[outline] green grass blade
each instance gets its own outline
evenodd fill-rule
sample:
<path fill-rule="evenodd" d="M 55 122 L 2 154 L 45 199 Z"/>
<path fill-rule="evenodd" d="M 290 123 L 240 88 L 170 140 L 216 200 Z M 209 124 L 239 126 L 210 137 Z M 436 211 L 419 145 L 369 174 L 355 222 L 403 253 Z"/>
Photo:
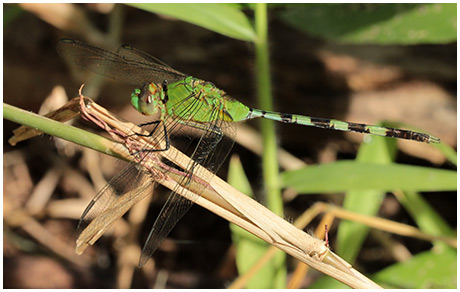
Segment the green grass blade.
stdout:
<path fill-rule="evenodd" d="M 369 232 L 370 228 L 364 224 L 348 221 L 340 221 L 338 228 L 337 238 L 335 243 L 337 254 L 350 263 L 354 262 L 361 249 L 363 243 Z M 397 150 L 395 139 L 388 139 L 381 137 L 368 136 L 369 142 L 361 144 L 356 160 L 356 164 L 365 163 L 371 163 L 379 167 L 387 165 L 393 161 Z M 343 208 L 353 212 L 365 215 L 372 216 L 376 215 L 381 205 L 381 203 L 385 195 L 385 191 L 372 189 L 356 190 L 353 189 L 346 193 L 343 205 Z M 322 282 L 316 283 L 315 288 L 328 288 L 339 283 L 332 279 L 324 279 Z"/>
<path fill-rule="evenodd" d="M 133 3 L 128 5 L 130 5 L 147 11 L 170 16 L 205 28 L 230 37 L 246 41 L 253 41 L 255 38 L 255 34 L 254 29 L 249 20 L 243 12 L 234 5 L 225 4 L 207 3 L 192 4 L 192 3 L 157 4 L 141 3 Z"/>
<path fill-rule="evenodd" d="M 292 5 L 281 18 L 288 24 L 312 35 L 335 41 L 356 44 L 435 44 L 443 44 L 457 41 L 457 9 L 455 3 L 437 3 L 409 4 L 405 3 L 383 4 L 314 4 Z"/>
<path fill-rule="evenodd" d="M 236 262 L 239 275 L 245 274 L 263 255 L 267 251 L 269 244 L 234 224 L 230 224 L 230 228 L 232 232 L 232 240 L 236 247 Z M 253 198 L 251 186 L 245 174 L 240 160 L 236 157 L 232 157 L 229 168 L 228 183 L 235 187 L 235 188 Z M 274 269 L 272 264 L 265 265 L 248 283 L 244 288 L 251 289 L 268 289 L 273 287 L 273 281 L 276 270 Z"/>
<path fill-rule="evenodd" d="M 401 194 L 397 196 L 398 199 L 407 211 L 409 212 L 419 228 L 425 233 L 437 236 L 455 236 L 455 232 L 450 228 L 448 223 L 441 217 L 439 213 L 434 210 L 430 205 L 420 194 L 416 192 L 412 192 L 408 191 Z M 443 245 L 446 243 L 438 243 Z"/>
<path fill-rule="evenodd" d="M 3 106 L 3 116 L 4 118 L 17 123 L 28 126 L 41 131 L 47 134 L 58 137 L 77 144 L 118 158 L 123 158 L 113 147 L 113 142 L 100 136 L 83 130 L 36 114 L 4 103 Z"/>
<path fill-rule="evenodd" d="M 457 288 L 457 252 L 452 248 L 445 248 L 440 250 L 432 250 L 418 254 L 407 261 L 395 264 L 375 274 L 372 279 L 387 288 L 412 289 L 453 289 Z"/>
<path fill-rule="evenodd" d="M 435 147 L 440 151 L 441 151 L 448 161 L 457 166 L 457 152 L 450 146 L 446 144 L 441 142 L 440 144 L 432 145 Z"/>
<path fill-rule="evenodd" d="M 254 7 L 255 19 L 255 28 L 257 37 L 254 43 L 255 47 L 256 63 L 255 61 L 258 102 L 259 107 L 269 111 L 273 109 L 272 99 L 268 40 L 268 31 L 267 8 L 265 3 L 256 3 Z M 261 119 L 260 124 L 263 140 L 263 153 L 262 157 L 263 165 L 264 188 L 266 193 L 266 197 L 267 207 L 276 214 L 283 217 L 283 202 L 281 196 L 281 190 L 279 180 L 279 167 L 277 159 L 277 154 L 276 135 L 274 122 L 267 119 Z M 273 278 L 274 284 L 272 288 L 284 288 L 286 284 L 286 255 L 283 253 L 277 253 L 272 262 L 277 271 Z"/>
<path fill-rule="evenodd" d="M 337 241 L 337 253 L 348 262 L 353 263 L 358 255 L 363 243 L 369 232 L 370 228 L 364 224 L 348 221 L 341 221 L 338 228 Z M 395 157 L 397 148 L 395 139 L 388 139 L 381 137 L 370 137 L 370 142 L 361 144 L 356 160 L 357 162 L 368 163 L 374 163 L 381 166 L 391 164 Z M 346 193 L 343 205 L 344 209 L 357 213 L 370 216 L 374 216 L 377 214 L 386 192 L 379 190 L 353 190 Z"/>
<path fill-rule="evenodd" d="M 388 165 L 382 165 L 371 163 L 365 163 L 353 161 L 340 161 L 338 162 L 315 166 L 310 166 L 298 170 L 283 172 L 281 175 L 283 187 L 293 187 L 297 192 L 305 194 L 331 192 L 345 192 L 351 190 L 375 190 L 388 191 L 397 190 L 420 191 L 455 191 L 457 188 L 457 171 L 438 169 L 427 167 L 413 166 L 393 163 Z"/>

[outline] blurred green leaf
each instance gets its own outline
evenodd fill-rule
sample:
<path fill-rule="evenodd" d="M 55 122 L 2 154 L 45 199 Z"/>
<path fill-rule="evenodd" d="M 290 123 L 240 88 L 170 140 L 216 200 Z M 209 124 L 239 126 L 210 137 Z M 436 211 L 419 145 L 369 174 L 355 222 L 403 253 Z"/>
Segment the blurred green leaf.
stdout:
<path fill-rule="evenodd" d="M 338 228 L 337 241 L 336 249 L 338 254 L 349 263 L 354 263 L 358 255 L 364 241 L 368 234 L 370 228 L 363 224 L 357 222 L 345 221 L 341 221 Z M 373 137 L 369 136 L 369 143 L 362 143 L 355 161 L 363 163 L 373 163 L 383 165 L 388 165 L 392 163 L 396 154 L 397 148 L 395 139 L 387 139 L 383 137 Z M 346 193 L 344 200 L 343 208 L 356 213 L 371 216 L 375 216 L 380 208 L 382 202 L 386 192 L 379 190 L 354 190 Z"/>
<path fill-rule="evenodd" d="M 310 286 L 307 288 L 312 289 L 351 289 L 348 286 L 331 277 L 325 276 L 323 275 L 318 279 Z"/>
<path fill-rule="evenodd" d="M 441 141 L 441 143 L 436 145 L 433 145 L 440 151 L 441 151 L 448 161 L 455 165 L 456 167 L 457 163 L 457 154 L 455 150 L 449 145 L 446 144 Z"/>
<path fill-rule="evenodd" d="M 3 17 L 3 26 L 5 27 L 7 26 L 19 16 L 24 12 L 21 8 L 21 7 L 16 4 L 4 4 Z"/>
<path fill-rule="evenodd" d="M 230 160 L 228 178 L 228 182 L 235 188 L 241 192 L 252 198 L 254 197 L 252 192 L 251 185 L 244 171 L 243 167 L 239 158 L 237 155 L 233 155 Z"/>
<path fill-rule="evenodd" d="M 265 253 L 269 247 L 269 244 L 234 224 L 230 224 L 230 228 L 232 232 L 232 240 L 236 247 L 236 262 L 239 274 L 241 275 L 246 273 Z M 252 197 L 252 192 L 250 183 L 245 174 L 240 160 L 235 156 L 233 156 L 230 161 L 228 179 L 228 183 L 240 191 Z M 252 289 L 284 288 L 284 285 L 276 287 L 275 280 L 276 270 L 274 269 L 275 265 L 267 264 L 249 281 L 245 288 Z"/>
<path fill-rule="evenodd" d="M 457 251 L 451 248 L 446 248 L 438 250 L 433 250 L 421 253 L 411 258 L 410 260 L 393 265 L 375 274 L 372 279 L 382 285 L 386 285 L 390 288 L 433 289 L 433 288 L 442 289 L 453 289 L 457 288 Z"/>
<path fill-rule="evenodd" d="M 436 211 L 420 194 L 416 192 L 409 192 L 404 192 L 397 196 L 398 199 L 404 207 L 411 215 L 414 220 L 421 231 L 425 232 L 425 233 L 437 236 L 455 236 L 455 232 L 450 228 L 448 223 Z M 442 242 L 438 242 L 440 243 L 435 243 L 435 245 L 441 244 L 442 245 L 446 244 Z"/>
<path fill-rule="evenodd" d="M 333 163 L 314 166 L 310 166 L 294 171 L 287 171 L 281 174 L 283 187 L 293 187 L 297 192 L 306 194 L 311 193 L 334 192 L 342 192 L 352 190 L 380 190 L 385 191 L 400 190 L 423 191 L 452 191 L 457 189 L 457 172 L 455 171 L 416 166 L 405 165 L 396 163 L 385 165 L 352 161 L 340 161 Z"/>
<path fill-rule="evenodd" d="M 455 42 L 457 38 L 457 9 L 455 3 L 443 4 L 439 3 L 433 4 L 410 4 L 396 3 L 394 4 L 305 4 L 301 5 L 295 4 L 288 8 L 281 18 L 290 25 L 315 36 L 334 41 L 356 44 L 434 44 Z"/>
<path fill-rule="evenodd" d="M 251 41 L 255 40 L 255 32 L 251 23 L 244 13 L 240 10 L 238 5 L 232 4 L 224 4 L 202 3 L 197 4 L 187 3 L 162 4 L 134 3 L 128 5 L 130 5 L 147 11 L 170 16 L 194 24 L 230 37 L 246 41 Z"/>

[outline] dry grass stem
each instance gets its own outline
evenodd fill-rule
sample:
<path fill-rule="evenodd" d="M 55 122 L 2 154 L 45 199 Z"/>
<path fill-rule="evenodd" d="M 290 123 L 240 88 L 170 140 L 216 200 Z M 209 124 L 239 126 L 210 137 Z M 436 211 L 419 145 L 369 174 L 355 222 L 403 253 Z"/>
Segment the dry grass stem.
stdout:
<path fill-rule="evenodd" d="M 432 235 L 421 232 L 420 230 L 412 226 L 393 221 L 387 219 L 364 215 L 351 212 L 343 209 L 339 207 L 334 206 L 324 203 L 319 202 L 315 204 L 324 212 L 330 213 L 339 218 L 356 222 L 359 222 L 372 228 L 396 234 L 403 236 L 412 237 L 424 240 L 430 241 L 434 241 L 438 240 L 446 243 L 455 248 L 457 247 L 457 239 L 453 237 L 437 236 Z"/>
<path fill-rule="evenodd" d="M 147 155 L 140 163 L 148 170 L 158 183 L 178 193 L 186 198 L 235 224 L 293 256 L 299 260 L 353 288 L 380 288 L 380 287 L 355 270 L 347 263 L 331 252 L 322 240 L 311 236 L 289 223 L 247 196 L 238 191 L 200 165 L 194 165 L 194 176 L 183 185 L 183 174 L 178 171 L 164 171 L 169 169 L 157 156 Z M 89 99 L 82 97 L 82 108 L 83 114 L 104 129 L 116 139 L 123 142 L 128 149 L 137 149 L 148 146 L 152 149 L 163 149 L 163 141 L 156 141 L 150 137 L 132 134 L 145 132 L 140 128 L 130 123 L 122 122 L 107 111 Z M 94 219 L 77 240 L 77 252 L 81 254 L 88 244 L 93 244 L 110 226 L 117 217 L 121 217 L 131 206 L 141 200 L 144 196 L 131 197 L 138 193 L 134 189 L 131 194 L 125 195 L 114 203 L 101 214 Z M 155 152 L 155 155 L 160 155 L 186 170 L 191 165 L 189 157 L 173 147 L 166 151 Z M 128 159 L 132 159 L 128 150 Z"/>

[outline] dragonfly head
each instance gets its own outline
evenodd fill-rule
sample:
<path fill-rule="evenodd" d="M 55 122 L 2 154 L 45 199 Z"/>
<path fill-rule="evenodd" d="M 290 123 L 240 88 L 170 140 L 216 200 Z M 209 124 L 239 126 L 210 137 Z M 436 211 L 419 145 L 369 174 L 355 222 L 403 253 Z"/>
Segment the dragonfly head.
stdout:
<path fill-rule="evenodd" d="M 153 115 L 157 113 L 162 102 L 164 93 L 161 86 L 157 86 L 156 84 L 152 83 L 148 83 L 139 88 L 134 90 L 131 96 L 131 102 L 134 107 L 141 113 L 145 115 Z"/>

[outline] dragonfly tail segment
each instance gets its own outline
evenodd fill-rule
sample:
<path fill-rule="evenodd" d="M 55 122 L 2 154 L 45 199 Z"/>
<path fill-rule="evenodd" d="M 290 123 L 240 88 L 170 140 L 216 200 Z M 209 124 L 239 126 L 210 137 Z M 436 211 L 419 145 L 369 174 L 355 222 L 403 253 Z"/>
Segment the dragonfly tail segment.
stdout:
<path fill-rule="evenodd" d="M 387 137 L 391 137 L 429 143 L 440 143 L 440 139 L 436 137 L 423 133 L 406 130 L 384 127 L 359 123 L 346 122 L 338 120 L 325 118 L 320 118 L 291 114 L 272 112 L 250 108 L 247 119 L 258 118 L 264 118 L 285 123 L 299 124 L 301 125 L 312 126 L 321 128 L 355 132 L 375 135 Z"/>

